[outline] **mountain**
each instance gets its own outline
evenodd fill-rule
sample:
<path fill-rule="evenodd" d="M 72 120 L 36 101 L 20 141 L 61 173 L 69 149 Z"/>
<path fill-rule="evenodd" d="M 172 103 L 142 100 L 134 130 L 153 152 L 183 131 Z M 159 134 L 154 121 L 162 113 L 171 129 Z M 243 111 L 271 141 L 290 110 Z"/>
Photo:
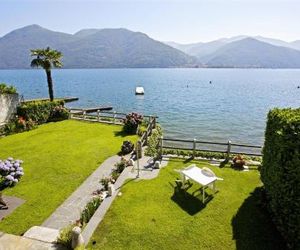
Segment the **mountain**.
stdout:
<path fill-rule="evenodd" d="M 298 50 L 300 50 L 300 40 L 295 41 L 291 42 L 291 43 L 293 47 L 294 48 Z"/>
<path fill-rule="evenodd" d="M 205 64 L 209 67 L 235 67 L 246 68 L 250 67 L 267 68 L 300 68 L 300 51 L 284 47 L 276 46 L 257 40 L 253 38 L 245 38 L 225 45 L 210 55 Z"/>
<path fill-rule="evenodd" d="M 166 44 L 172 47 L 182 51 L 187 54 L 190 54 L 189 51 L 192 50 L 192 49 L 202 45 L 203 44 L 205 43 L 199 42 L 199 43 L 183 44 L 178 43 L 170 41 L 171 42 L 163 42 Z"/>
<path fill-rule="evenodd" d="M 29 68 L 30 62 L 30 49 L 39 48 L 43 48 L 49 46 L 61 51 L 64 56 L 63 58 L 64 68 L 112 68 L 123 67 L 127 68 L 138 67 L 189 67 L 197 65 L 196 59 L 180 51 L 153 39 L 142 33 L 138 32 L 134 32 L 124 29 L 88 29 L 79 31 L 73 35 L 49 30 L 37 25 L 31 25 L 11 32 L 0 39 L 0 68 Z"/>

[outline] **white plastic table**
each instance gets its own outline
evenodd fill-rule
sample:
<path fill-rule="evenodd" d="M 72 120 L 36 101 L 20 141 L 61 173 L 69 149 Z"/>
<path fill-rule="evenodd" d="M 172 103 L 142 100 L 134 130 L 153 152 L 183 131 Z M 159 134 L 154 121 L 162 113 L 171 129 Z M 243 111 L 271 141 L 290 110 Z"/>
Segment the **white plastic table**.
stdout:
<path fill-rule="evenodd" d="M 214 193 L 216 192 L 215 187 L 215 183 L 218 178 L 215 176 L 213 176 L 206 172 L 196 166 L 191 166 L 181 171 L 183 178 L 183 184 L 185 184 L 185 181 L 189 178 L 203 186 L 202 191 L 202 198 L 203 204 L 205 201 L 205 187 L 209 186 L 211 184 L 213 185 L 213 189 Z"/>

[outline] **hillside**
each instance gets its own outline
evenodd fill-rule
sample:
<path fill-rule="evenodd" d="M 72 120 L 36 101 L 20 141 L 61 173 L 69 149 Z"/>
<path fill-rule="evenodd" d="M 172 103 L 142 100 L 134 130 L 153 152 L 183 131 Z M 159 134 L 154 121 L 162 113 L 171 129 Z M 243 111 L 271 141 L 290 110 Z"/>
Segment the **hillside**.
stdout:
<path fill-rule="evenodd" d="M 210 67 L 240 67 L 245 68 L 249 67 L 276 68 L 300 68 L 300 51 L 284 47 L 276 46 L 263 42 L 257 40 L 252 38 L 247 38 L 227 44 L 210 55 L 204 63 Z"/>
<path fill-rule="evenodd" d="M 130 68 L 137 67 L 188 67 L 195 66 L 197 63 L 195 59 L 176 49 L 152 39 L 143 33 L 130 31 L 125 29 L 103 29 L 99 30 L 95 29 L 81 30 L 73 35 L 49 30 L 36 25 L 31 25 L 11 32 L 0 39 L 0 68 L 4 69 L 9 68 L 29 68 L 30 62 L 30 49 L 37 48 L 41 48 L 49 46 L 61 51 L 64 56 L 63 60 L 64 68 L 106 68 L 125 67 Z"/>

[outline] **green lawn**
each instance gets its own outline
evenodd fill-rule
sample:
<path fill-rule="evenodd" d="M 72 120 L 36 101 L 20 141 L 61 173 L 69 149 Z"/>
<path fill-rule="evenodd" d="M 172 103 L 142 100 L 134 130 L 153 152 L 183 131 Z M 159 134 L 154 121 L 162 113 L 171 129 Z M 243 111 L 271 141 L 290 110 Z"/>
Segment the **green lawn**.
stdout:
<path fill-rule="evenodd" d="M 51 123 L 40 126 L 36 129 L 31 131 L 13 135 L 0 139 L 0 159 L 5 159 L 10 156 L 16 159 L 22 159 L 25 174 L 18 185 L 12 188 L 5 190 L 5 194 L 19 197 L 27 201 L 23 205 L 18 208 L 10 215 L 0 222 L 0 231 L 16 234 L 22 234 L 32 226 L 41 224 L 104 160 L 118 152 L 123 141 L 127 139 L 134 141 L 136 140 L 135 136 L 125 137 L 122 135 L 120 126 L 84 122 L 68 120 L 63 122 Z"/>
<path fill-rule="evenodd" d="M 201 201 L 201 195 L 192 194 L 199 186 L 194 183 L 185 196 L 182 192 L 174 192 L 175 180 L 180 175 L 173 169 L 179 169 L 192 163 L 179 160 L 172 160 L 167 167 L 161 170 L 158 178 L 151 180 L 137 181 L 128 181 L 122 188 L 123 195 L 117 198 L 94 234 L 88 246 L 92 249 L 284 249 L 281 239 L 278 235 L 264 210 L 258 205 L 260 180 L 258 171 L 240 172 L 227 167 L 221 169 L 217 167 L 209 166 L 216 174 L 225 180 L 217 182 L 217 187 L 220 191 L 204 206 Z M 204 162 L 194 162 L 201 167 L 209 165 Z"/>

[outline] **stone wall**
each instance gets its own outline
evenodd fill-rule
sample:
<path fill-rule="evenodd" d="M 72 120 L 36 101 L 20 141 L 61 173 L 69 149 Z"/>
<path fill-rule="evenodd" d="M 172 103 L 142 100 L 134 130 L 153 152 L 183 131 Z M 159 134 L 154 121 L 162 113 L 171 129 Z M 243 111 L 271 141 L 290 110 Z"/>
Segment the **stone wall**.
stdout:
<path fill-rule="evenodd" d="M 19 102 L 19 95 L 17 94 L 0 94 L 0 125 L 2 125 L 7 122 L 12 115 L 16 112 L 16 108 Z"/>

